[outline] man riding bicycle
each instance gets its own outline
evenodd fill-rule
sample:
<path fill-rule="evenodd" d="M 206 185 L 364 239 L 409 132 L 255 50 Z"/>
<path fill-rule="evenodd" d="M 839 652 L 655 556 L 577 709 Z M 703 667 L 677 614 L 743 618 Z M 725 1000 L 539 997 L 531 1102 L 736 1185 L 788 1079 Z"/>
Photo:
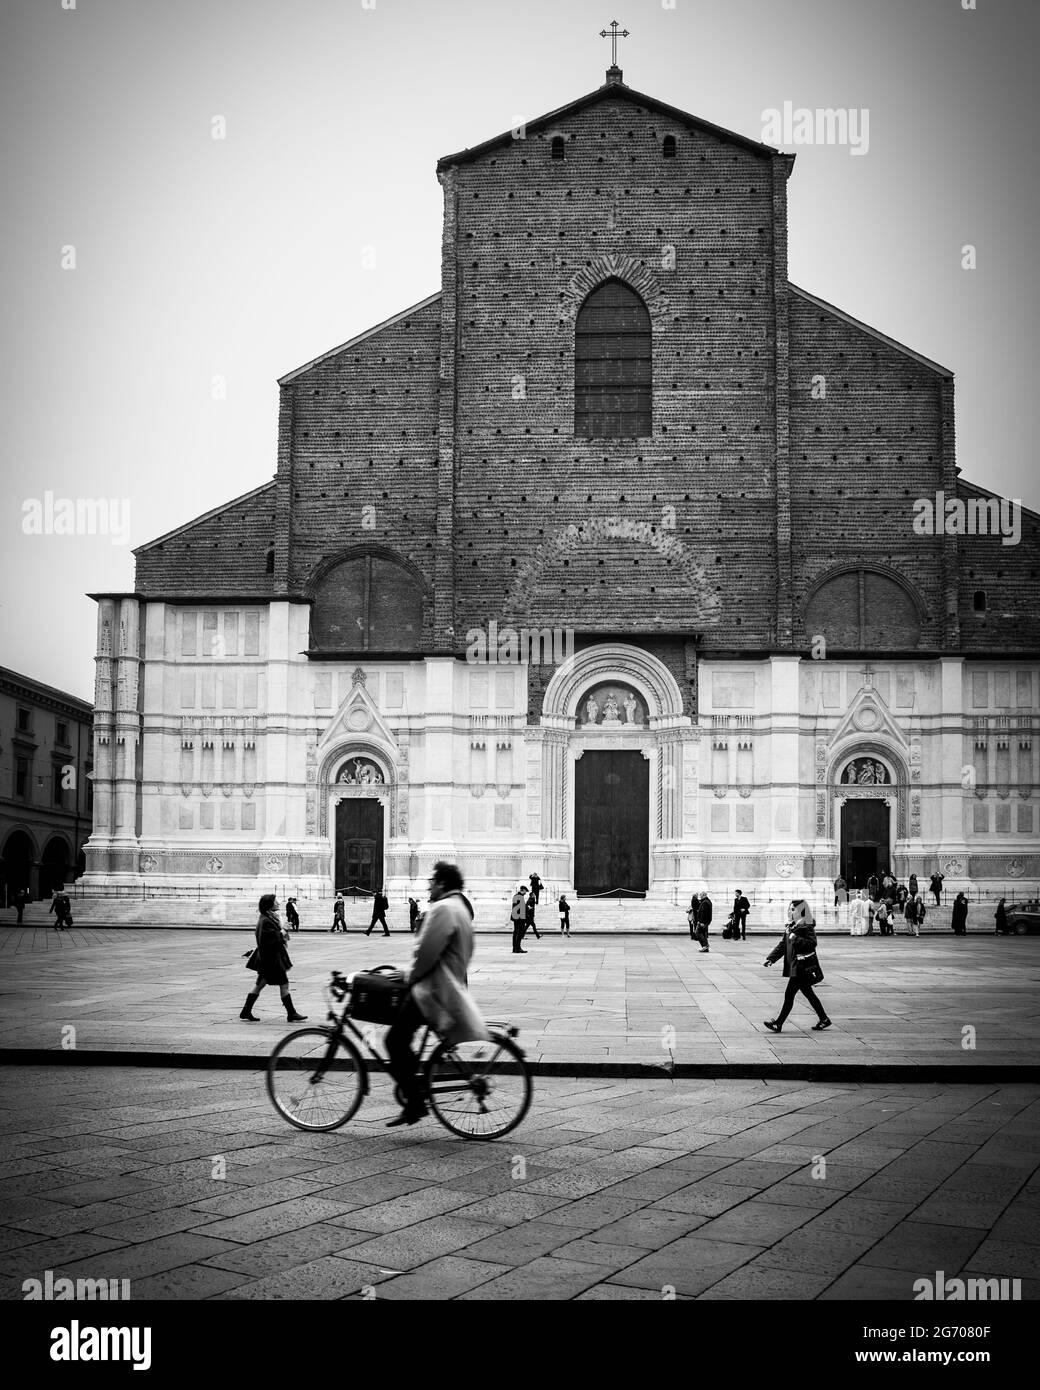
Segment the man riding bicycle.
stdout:
<path fill-rule="evenodd" d="M 463 894 L 463 878 L 455 866 L 442 861 L 435 864 L 429 884 L 430 909 L 426 912 L 416 945 L 413 968 L 404 978 L 411 991 L 385 1038 L 391 1072 L 405 1101 L 401 1115 L 388 1122 L 388 1127 L 414 1124 L 428 1114 L 417 1074 L 417 1060 L 411 1046 L 415 1032 L 426 1023 L 452 1044 L 467 1041 L 487 1041 L 490 1035 L 468 987 L 467 970 L 474 951 L 473 909 Z"/>

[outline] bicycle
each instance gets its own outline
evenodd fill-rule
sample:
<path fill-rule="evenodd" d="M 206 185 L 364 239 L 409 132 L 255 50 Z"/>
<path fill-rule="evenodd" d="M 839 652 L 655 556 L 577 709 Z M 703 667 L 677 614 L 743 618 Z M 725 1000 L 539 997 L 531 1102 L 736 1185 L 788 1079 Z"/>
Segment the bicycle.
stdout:
<path fill-rule="evenodd" d="M 266 1080 L 269 1097 L 278 1112 L 294 1127 L 309 1132 L 328 1132 L 340 1128 L 354 1116 L 369 1091 L 369 1068 L 364 1055 L 386 1069 L 388 1062 L 357 1027 L 350 1015 L 351 982 L 334 970 L 325 989 L 328 1026 L 313 1025 L 286 1035 L 277 1043 L 268 1061 Z M 519 1028 L 489 1023 L 490 1041 L 451 1044 L 427 1024 L 417 1054 L 417 1078 L 421 1094 L 440 1123 L 454 1134 L 467 1139 L 490 1141 L 506 1135 L 519 1125 L 529 1109 L 533 1085 L 523 1052 L 515 1042 Z M 393 1090 L 399 1105 L 405 1102 L 397 1085 Z M 435 1039 L 433 1050 L 426 1055 L 431 1039 Z M 344 1004 L 338 1014 L 335 1005 Z"/>

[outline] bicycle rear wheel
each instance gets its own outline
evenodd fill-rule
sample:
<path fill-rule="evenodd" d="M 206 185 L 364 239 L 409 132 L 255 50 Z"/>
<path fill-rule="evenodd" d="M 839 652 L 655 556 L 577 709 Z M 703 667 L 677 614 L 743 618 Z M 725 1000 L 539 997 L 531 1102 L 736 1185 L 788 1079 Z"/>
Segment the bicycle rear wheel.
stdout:
<path fill-rule="evenodd" d="M 467 1042 L 451 1046 L 443 1042 L 437 1047 L 426 1065 L 425 1074 L 429 1102 L 438 1120 L 451 1132 L 468 1139 L 493 1140 L 510 1132 L 522 1121 L 530 1105 L 532 1090 L 531 1077 L 519 1048 L 506 1036 L 494 1032 L 490 1042 Z"/>
<path fill-rule="evenodd" d="M 276 1109 L 293 1127 L 310 1132 L 335 1130 L 350 1120 L 360 1106 L 366 1087 L 366 1068 L 362 1056 L 348 1039 L 327 1028 L 312 1027 L 287 1034 L 274 1048 L 267 1066 L 267 1090 Z"/>

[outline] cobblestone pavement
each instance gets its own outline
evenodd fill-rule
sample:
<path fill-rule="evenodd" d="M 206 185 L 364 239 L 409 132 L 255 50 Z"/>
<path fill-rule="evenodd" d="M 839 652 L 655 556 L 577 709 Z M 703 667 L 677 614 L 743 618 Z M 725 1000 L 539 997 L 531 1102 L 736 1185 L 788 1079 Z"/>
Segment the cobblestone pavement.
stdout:
<path fill-rule="evenodd" d="M 480 936 L 470 982 L 487 1017 L 517 1023 L 530 1061 L 581 1067 L 602 1064 L 655 1067 L 694 1064 L 711 1066 L 801 1064 L 1029 1066 L 1040 1058 L 1040 940 L 1014 937 L 831 938 L 821 941 L 820 954 L 827 978 L 819 993 L 835 1024 L 826 1033 L 811 1032 L 814 1016 L 801 999 L 780 1038 L 766 1032 L 761 1022 L 777 1014 L 784 985 L 779 965 L 765 971 L 762 962 L 772 936 L 732 944 L 714 937 L 709 955 L 684 936 L 574 937 L 546 933 L 521 956 L 512 955 L 507 936 Z M 76 929 L 0 928 L 0 1047 L 59 1049 L 70 1025 L 79 1049 L 259 1057 L 267 1053 L 286 1025 L 274 989 L 262 995 L 257 1026 L 236 1019 L 252 975 L 243 968 L 242 954 L 253 944 L 251 932 Z M 413 938 L 301 933 L 291 938 L 293 998 L 310 1017 L 325 1015 L 320 991 L 331 970 L 410 962 Z"/>
<path fill-rule="evenodd" d="M 134 1299 L 662 1299 L 913 1299 L 913 1281 L 936 1276 L 1022 1279 L 1022 1299 L 1040 1297 L 1040 1091 L 1036 1086 L 807 1084 L 788 1082 L 539 1080 L 530 1114 L 517 1132 L 494 1144 L 466 1143 L 428 1120 L 405 1132 L 383 1128 L 394 1108 L 382 1077 L 353 1122 L 333 1134 L 309 1135 L 288 1128 L 268 1105 L 258 1072 L 19 1066 L 0 1070 L 0 1178 L 0 1297 L 19 1300 L 26 1278 L 128 1279 Z"/>

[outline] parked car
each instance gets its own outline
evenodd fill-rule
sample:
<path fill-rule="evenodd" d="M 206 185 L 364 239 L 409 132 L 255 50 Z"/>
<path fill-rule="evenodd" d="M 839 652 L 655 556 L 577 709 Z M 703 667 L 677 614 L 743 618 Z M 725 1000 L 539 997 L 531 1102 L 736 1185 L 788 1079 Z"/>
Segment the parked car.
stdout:
<path fill-rule="evenodd" d="M 1006 909 L 1007 926 L 1005 930 L 1007 934 L 1025 935 L 1040 932 L 1040 901 L 1031 901 L 1014 904 Z"/>

